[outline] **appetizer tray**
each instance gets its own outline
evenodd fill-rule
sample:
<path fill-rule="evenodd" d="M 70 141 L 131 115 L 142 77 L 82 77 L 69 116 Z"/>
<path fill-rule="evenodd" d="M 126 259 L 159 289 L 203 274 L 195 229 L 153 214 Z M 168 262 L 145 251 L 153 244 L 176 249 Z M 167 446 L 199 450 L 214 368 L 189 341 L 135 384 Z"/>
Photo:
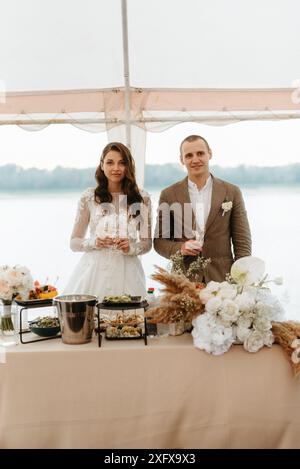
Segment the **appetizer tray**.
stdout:
<path fill-rule="evenodd" d="M 29 307 L 29 308 L 33 306 L 51 306 L 52 304 L 52 298 L 50 299 L 41 299 L 23 300 L 15 300 L 16 303 L 20 306 Z"/>
<path fill-rule="evenodd" d="M 124 310 L 143 308 L 144 309 L 148 307 L 148 304 L 146 300 L 141 300 L 140 302 L 112 303 L 105 301 L 107 302 L 102 301 L 97 305 L 99 309 L 120 310 Z"/>
<path fill-rule="evenodd" d="M 105 338 L 108 340 L 132 340 L 143 339 L 144 337 L 143 331 L 140 327 L 130 326 L 122 325 L 124 326 L 108 326 L 105 331 Z"/>

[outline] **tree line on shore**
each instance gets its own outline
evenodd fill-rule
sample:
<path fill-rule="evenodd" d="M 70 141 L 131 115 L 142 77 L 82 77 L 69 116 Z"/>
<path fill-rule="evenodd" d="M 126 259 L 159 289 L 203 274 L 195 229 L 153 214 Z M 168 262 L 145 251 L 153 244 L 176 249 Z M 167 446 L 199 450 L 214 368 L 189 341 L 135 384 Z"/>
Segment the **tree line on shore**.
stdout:
<path fill-rule="evenodd" d="M 95 185 L 94 168 L 76 169 L 78 168 L 57 167 L 52 170 L 33 168 L 25 169 L 14 164 L 8 164 L 0 167 L 0 191 L 4 191 L 8 192 L 12 191 L 37 190 L 79 190 Z M 212 166 L 211 171 L 215 176 L 240 186 L 294 185 L 300 185 L 300 163 L 282 166 L 268 167 L 247 166 L 243 165 L 235 167 L 228 167 Z M 161 165 L 146 165 L 145 170 L 145 187 L 152 188 L 163 188 L 185 177 L 186 173 L 181 165 L 177 164 L 168 163 Z"/>

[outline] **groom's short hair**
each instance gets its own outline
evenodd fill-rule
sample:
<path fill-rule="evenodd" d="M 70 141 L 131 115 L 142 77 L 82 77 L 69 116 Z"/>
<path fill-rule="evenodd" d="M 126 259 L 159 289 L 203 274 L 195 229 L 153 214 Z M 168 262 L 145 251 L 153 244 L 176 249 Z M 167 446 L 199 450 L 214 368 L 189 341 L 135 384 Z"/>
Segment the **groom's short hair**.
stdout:
<path fill-rule="evenodd" d="M 201 136 L 197 135 L 190 135 L 183 140 L 180 145 L 180 156 L 182 153 L 182 147 L 185 142 L 191 142 L 201 139 L 199 140 L 203 140 L 207 147 L 208 151 L 212 151 L 211 150 L 208 143 L 206 139 Z"/>

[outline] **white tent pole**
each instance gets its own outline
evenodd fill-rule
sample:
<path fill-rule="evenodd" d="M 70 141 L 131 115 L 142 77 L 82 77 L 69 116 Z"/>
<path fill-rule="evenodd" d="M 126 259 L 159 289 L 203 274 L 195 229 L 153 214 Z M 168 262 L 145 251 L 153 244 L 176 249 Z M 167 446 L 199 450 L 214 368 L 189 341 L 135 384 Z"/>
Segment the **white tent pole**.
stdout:
<path fill-rule="evenodd" d="M 125 114 L 126 136 L 126 145 L 131 149 L 131 126 L 130 122 L 131 118 L 131 105 L 130 88 L 129 65 L 128 40 L 128 30 L 127 7 L 127 0 L 122 0 L 122 24 L 123 46 L 124 79 L 125 89 Z"/>

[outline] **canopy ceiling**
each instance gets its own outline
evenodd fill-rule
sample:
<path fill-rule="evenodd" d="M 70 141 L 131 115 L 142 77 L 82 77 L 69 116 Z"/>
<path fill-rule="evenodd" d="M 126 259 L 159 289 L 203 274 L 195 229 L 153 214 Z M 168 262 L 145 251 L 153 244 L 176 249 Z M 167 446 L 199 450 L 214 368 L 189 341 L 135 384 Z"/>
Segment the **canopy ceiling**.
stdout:
<path fill-rule="evenodd" d="M 52 123 L 70 123 L 88 131 L 110 131 L 110 137 L 119 135 L 131 144 L 137 127 L 141 130 L 161 131 L 179 122 L 190 121 L 221 125 L 242 120 L 261 119 L 287 119 L 300 117 L 300 33 L 300 2 L 294 0 L 125 0 L 0 0 L 1 21 L 0 36 L 0 125 L 19 125 L 28 130 L 38 130 Z"/>

